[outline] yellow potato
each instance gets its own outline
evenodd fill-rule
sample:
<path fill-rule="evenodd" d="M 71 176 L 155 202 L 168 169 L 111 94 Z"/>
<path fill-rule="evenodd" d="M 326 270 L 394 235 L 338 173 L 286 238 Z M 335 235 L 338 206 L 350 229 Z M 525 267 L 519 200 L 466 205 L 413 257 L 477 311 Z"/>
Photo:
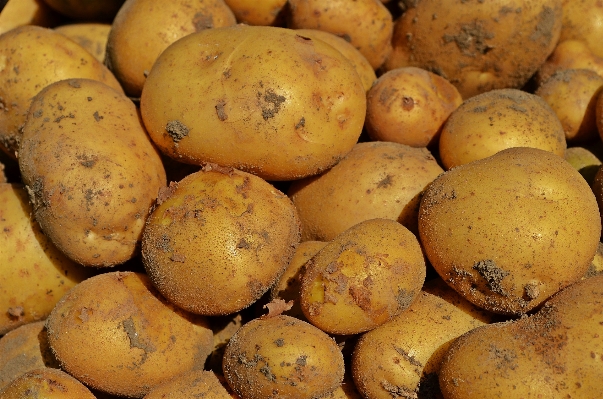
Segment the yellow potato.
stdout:
<path fill-rule="evenodd" d="M 559 43 L 551 55 L 539 68 L 535 76 L 535 81 L 538 86 L 550 78 L 556 71 L 566 69 L 588 69 L 593 71 L 603 78 L 603 57 L 599 57 L 593 54 L 583 42 L 575 40 L 566 40 Z"/>
<path fill-rule="evenodd" d="M 572 40 L 579 40 L 586 44 L 589 49 L 597 56 L 603 58 L 603 48 L 601 45 L 601 39 L 603 36 L 603 4 L 598 0 L 583 0 L 579 1 L 571 0 L 563 0 L 563 15 L 562 26 L 559 41 Z"/>
<path fill-rule="evenodd" d="M 74 24 L 62 25 L 54 28 L 54 30 L 66 36 L 77 43 L 89 52 L 100 62 L 104 62 L 108 36 L 111 29 L 111 24 L 95 23 L 76 23 Z"/>
<path fill-rule="evenodd" d="M 352 148 L 360 135 L 366 111 L 365 92 L 360 78 L 350 63 L 341 53 L 322 41 L 305 38 L 292 30 L 272 27 L 239 25 L 234 27 L 210 29 L 188 35 L 166 49 L 154 65 L 145 83 L 141 99 L 142 117 L 152 139 L 165 154 L 180 161 L 193 164 L 214 163 L 243 170 L 269 180 L 293 180 L 316 174 L 334 165 Z"/>
<path fill-rule="evenodd" d="M 127 97 L 101 82 L 82 79 L 70 79 L 55 83 L 42 90 L 34 99 L 24 128 L 20 150 L 19 165 L 33 205 L 34 215 L 45 233 L 61 251 L 76 262 L 90 266 L 111 266 L 125 262 L 137 253 L 144 223 L 161 187 L 166 185 L 165 172 L 159 156 L 145 132 L 134 105 Z"/>
<path fill-rule="evenodd" d="M 144 396 L 144 399 L 178 399 L 191 398 L 214 399 L 227 399 L 231 398 L 226 389 L 222 385 L 214 373 L 209 371 L 195 370 L 180 375 L 169 381 L 153 388 L 149 393 Z"/>
<path fill-rule="evenodd" d="M 0 11 L 0 34 L 20 26 L 29 25 L 33 25 L 45 27 L 53 27 L 59 24 L 63 18 L 57 13 L 45 4 L 44 0 L 10 0 L 3 1 L 4 5 Z"/>
<path fill-rule="evenodd" d="M 279 26 L 284 22 L 284 12 L 286 8 L 287 0 L 224 0 L 236 17 L 238 22 L 250 25 Z"/>
<path fill-rule="evenodd" d="M 562 158 L 549 152 L 531 148 L 510 148 L 490 157 L 463 165 L 446 172 L 430 185 L 423 196 L 419 211 L 419 230 L 421 242 L 429 261 L 446 282 L 471 302 L 490 311 L 508 315 L 525 313 L 538 306 L 554 293 L 580 279 L 588 269 L 596 251 L 601 233 L 601 222 L 595 198 L 587 183 L 573 167 Z"/>
<path fill-rule="evenodd" d="M 57 369 L 45 368 L 30 371 L 20 376 L 11 382 L 5 389 L 0 391 L 0 396 L 4 399 L 42 398 L 47 399 L 95 399 L 95 397 L 86 386 L 79 381 L 63 371 Z"/>
<path fill-rule="evenodd" d="M 566 149 L 564 159 L 570 163 L 575 169 L 579 171 L 583 178 L 591 185 L 602 163 L 601 161 L 594 153 L 583 147 L 571 147 Z"/>
<path fill-rule="evenodd" d="M 21 184 L 0 183 L 0 336 L 24 324 L 45 319 L 62 296 L 79 282 L 91 276 L 91 271 L 86 269 L 70 260 L 54 246 L 47 236 L 43 234 L 38 224 L 32 217 L 32 208 L 29 202 L 27 193 Z"/>

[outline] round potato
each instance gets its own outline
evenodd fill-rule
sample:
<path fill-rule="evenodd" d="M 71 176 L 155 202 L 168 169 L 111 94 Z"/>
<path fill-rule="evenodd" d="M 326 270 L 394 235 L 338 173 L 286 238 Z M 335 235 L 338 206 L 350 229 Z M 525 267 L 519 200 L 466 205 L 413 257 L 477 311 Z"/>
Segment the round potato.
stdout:
<path fill-rule="evenodd" d="M 259 177 L 232 169 L 209 165 L 201 171 L 191 174 L 178 183 L 172 183 L 169 189 L 160 196 L 157 206 L 149 217 L 142 239 L 142 258 L 148 274 L 159 291 L 174 304 L 190 312 L 207 315 L 226 315 L 245 308 L 257 300 L 276 282 L 290 261 L 300 238 L 299 221 L 294 207 L 289 198 Z"/>
<path fill-rule="evenodd" d="M 420 290 L 425 280 L 426 270 L 423 254 L 419 243 L 414 234 L 397 222 L 386 219 L 371 219 L 355 225 L 338 236 L 329 243 L 306 264 L 306 269 L 302 277 L 301 296 L 301 307 L 306 317 L 312 324 L 329 333 L 347 335 L 361 333 L 375 328 L 407 309 Z"/>
<path fill-rule="evenodd" d="M 95 397 L 86 386 L 70 375 L 61 370 L 49 368 L 40 368 L 28 372 L 20 376 L 11 382 L 4 390 L 0 390 L 0 397 L 7 399 L 41 398 L 48 399 L 95 399 Z"/>
<path fill-rule="evenodd" d="M 503 314 L 523 314 L 538 306 L 554 293 L 580 279 L 589 267 L 597 248 L 601 231 L 601 222 L 596 200 L 587 183 L 575 169 L 562 158 L 549 152 L 531 148 L 510 148 L 490 157 L 463 165 L 446 172 L 430 185 L 423 196 L 419 211 L 419 234 L 426 254 L 434 268 L 447 283 L 471 302 L 490 311 Z"/>
<path fill-rule="evenodd" d="M 368 93 L 367 104 L 366 128 L 370 137 L 375 140 L 396 142 L 414 147 L 426 147 L 437 143 L 442 126 L 452 112 L 462 104 L 462 97 L 456 88 L 445 79 L 431 72 L 415 67 L 407 67 L 394 69 L 380 76 Z"/>
<path fill-rule="evenodd" d="M 541 97 L 514 89 L 501 89 L 487 92 L 465 100 L 462 105 L 453 112 L 442 128 L 439 144 L 439 152 L 442 163 L 447 170 L 473 161 L 491 156 L 502 150 L 513 147 L 528 147 L 542 149 L 563 157 L 567 145 L 563 127 L 552 108 Z"/>
<path fill-rule="evenodd" d="M 83 79 L 70 79 L 55 83 L 45 88 L 34 98 L 23 131 L 23 137 L 20 149 L 19 166 L 33 205 L 34 215 L 45 233 L 61 251 L 76 262 L 89 266 L 111 266 L 125 262 L 137 253 L 144 223 L 161 187 L 166 186 L 166 176 L 158 153 L 150 141 L 141 123 L 135 106 L 127 97 L 101 82 Z"/>
<path fill-rule="evenodd" d="M 575 169 L 579 171 L 582 176 L 587 182 L 591 186 L 597 173 L 602 163 L 597 156 L 587 149 L 583 147 L 571 147 L 566 150 L 564 159 L 572 165 Z"/>
<path fill-rule="evenodd" d="M 55 31 L 64 35 L 77 43 L 89 52 L 100 62 L 104 62 L 108 37 L 111 28 L 111 24 L 103 23 L 73 23 L 75 24 L 62 25 L 54 28 Z"/>
<path fill-rule="evenodd" d="M 250 25 L 277 26 L 284 22 L 284 13 L 287 0 L 223 0 L 233 12 L 238 22 Z"/>
<path fill-rule="evenodd" d="M 603 78 L 593 71 L 585 69 L 569 69 L 556 72 L 536 90 L 535 94 L 543 98 L 551 107 L 559 119 L 565 132 L 565 136 L 568 143 L 575 143 L 591 141 L 599 137 L 596 122 L 595 110 L 597 98 L 603 90 Z"/>
<path fill-rule="evenodd" d="M 418 208 L 421 194 L 430 182 L 444 171 L 426 148 L 415 148 L 396 143 L 386 142 L 357 143 L 348 155 L 333 168 L 319 176 L 296 181 L 290 187 L 288 192 L 299 213 L 302 225 L 302 241 L 311 240 L 329 241 L 349 228 L 365 220 L 376 218 L 383 218 L 397 220 L 410 230 L 416 233 Z"/>
<path fill-rule="evenodd" d="M 45 319 L 62 296 L 70 289 L 83 280 L 91 276 L 91 271 L 73 262 L 54 246 L 48 237 L 43 234 L 38 224 L 32 217 L 33 210 L 29 202 L 28 195 L 22 184 L 0 183 L 0 246 L 0 336 L 22 325 Z"/>
<path fill-rule="evenodd" d="M 154 387 L 171 379 L 179 374 L 192 370 L 202 370 L 206 359 L 212 348 L 213 336 L 205 318 L 186 313 L 165 300 L 154 288 L 146 275 L 132 272 L 109 272 L 87 279 L 75 287 L 64 296 L 50 315 L 46 323 L 50 347 L 64 370 L 92 388 L 114 395 L 139 398 L 145 395 Z"/>
<path fill-rule="evenodd" d="M 599 76 L 603 77 L 603 57 L 598 57 L 593 54 L 583 42 L 575 40 L 565 40 L 557 45 L 551 55 L 539 68 L 535 76 L 535 81 L 538 86 L 550 78 L 556 71 L 566 69 L 588 69 L 596 72 Z"/>
<path fill-rule="evenodd" d="M 579 1 L 571 0 L 563 0 L 562 4 L 563 8 L 563 15 L 562 26 L 559 41 L 572 40 L 577 40 L 581 41 L 597 56 L 603 58 L 603 49 L 601 45 L 601 39 L 603 36 L 603 4 L 597 0 L 583 0 Z"/>
<path fill-rule="evenodd" d="M 134 97 L 140 97 L 146 78 L 159 55 L 172 43 L 189 34 L 207 29 L 236 25 L 235 17 L 223 0 L 190 0 L 164 1 L 158 2 L 154 0 L 127 0 L 120 9 L 113 22 L 108 39 L 106 64 L 120 82 L 128 95 Z"/>
<path fill-rule="evenodd" d="M 366 111 L 365 92 L 360 78 L 348 60 L 330 45 L 298 35 L 295 31 L 281 28 L 239 25 L 234 27 L 210 29 L 188 35 L 166 49 L 154 65 L 144 86 L 141 101 L 142 117 L 152 139 L 164 153 L 183 162 L 195 164 L 210 162 L 243 170 L 269 180 L 294 180 L 318 173 L 334 165 L 353 147 L 361 133 Z"/>
<path fill-rule="evenodd" d="M 38 92 L 51 83 L 70 78 L 86 78 L 100 81 L 121 92 L 121 87 L 109 70 L 91 54 L 79 45 L 53 30 L 34 26 L 23 26 L 0 35 L 0 59 L 3 66 L 0 70 L 0 116 L 0 148 L 15 159 L 20 140 L 20 129 L 23 125 L 32 99 Z"/>
<path fill-rule="evenodd" d="M 335 341 L 326 334 L 310 324 L 288 316 L 281 315 L 269 318 L 252 320 L 237 331 L 228 344 L 225 352 L 223 368 L 227 382 L 242 399 L 291 398 L 320 398 L 324 397 L 341 385 L 344 373 L 344 363 L 342 354 Z"/>
<path fill-rule="evenodd" d="M 520 0 L 490 1 L 466 1 L 454 2 L 439 0 L 422 0 L 413 3 L 396 22 L 392 40 L 393 50 L 385 65 L 386 70 L 408 66 L 415 66 L 435 72 L 455 85 L 464 99 L 494 89 L 522 87 L 552 52 L 558 40 L 562 24 L 562 0 L 536 0 L 528 2 Z M 514 52 L 508 49 L 521 49 Z"/>
<path fill-rule="evenodd" d="M 0 34 L 20 26 L 29 25 L 34 25 L 44 27 L 53 27 L 61 23 L 63 19 L 60 15 L 50 8 L 46 4 L 43 0 L 5 0 L 0 3 L 4 7 L 0 7 Z"/>

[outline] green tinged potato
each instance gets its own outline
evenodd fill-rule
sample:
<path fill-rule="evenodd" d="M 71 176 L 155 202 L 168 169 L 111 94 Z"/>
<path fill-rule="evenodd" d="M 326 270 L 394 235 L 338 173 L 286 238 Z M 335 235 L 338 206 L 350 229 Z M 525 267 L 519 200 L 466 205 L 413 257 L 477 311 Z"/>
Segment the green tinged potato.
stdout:
<path fill-rule="evenodd" d="M 62 296 L 75 285 L 90 276 L 91 272 L 67 258 L 42 232 L 39 225 L 32 217 L 32 208 L 29 202 L 27 192 L 21 184 L 0 183 L 0 336 L 24 324 L 45 319 Z"/>
<path fill-rule="evenodd" d="M 111 266 L 125 262 L 137 253 L 143 227 L 150 208 L 157 197 L 159 189 L 166 184 L 165 172 L 158 153 L 147 136 L 134 104 L 124 95 L 97 81 L 80 79 L 71 79 L 54 83 L 40 92 L 33 101 L 24 127 L 19 159 L 19 166 L 33 205 L 34 215 L 45 233 L 61 251 L 76 262 L 89 266 Z"/>
<path fill-rule="evenodd" d="M 141 97 L 142 117 L 152 139 L 164 153 L 182 162 L 194 164 L 213 163 L 236 168 L 270 180 L 292 180 L 316 174 L 334 165 L 354 146 L 362 130 L 366 109 L 365 92 L 360 78 L 351 64 L 340 52 L 324 42 L 299 35 L 293 30 L 271 27 L 237 25 L 233 27 L 209 29 L 186 36 L 170 46 L 160 55 L 147 78 Z"/>
<path fill-rule="evenodd" d="M 492 397 L 502 397 L 510 399 L 546 397 L 553 399 L 570 398 L 596 398 L 601 396 L 601 376 L 603 372 L 603 342 L 600 337 L 603 318 L 603 276 L 597 276 L 574 284 L 553 297 L 534 315 L 510 322 L 493 324 L 477 328 L 462 336 L 451 345 L 441 365 L 440 383 L 445 399 L 466 399 Z"/>
<path fill-rule="evenodd" d="M 423 255 L 418 241 L 414 234 L 397 222 L 386 219 L 371 219 L 358 224 L 347 230 L 331 241 L 306 264 L 306 270 L 302 276 L 301 305 L 306 318 L 314 325 L 324 331 L 334 334 L 355 334 L 373 329 L 407 309 L 420 290 L 425 278 L 426 270 Z"/>
<path fill-rule="evenodd" d="M 596 200 L 587 183 L 575 169 L 562 158 L 543 150 L 528 148 L 510 148 L 490 157 L 454 168 L 434 181 L 425 192 L 419 209 L 419 229 L 421 242 L 432 265 L 447 283 L 470 301 L 488 310 L 503 314 L 523 314 L 541 304 L 554 293 L 580 279 L 589 267 L 597 248 L 601 231 L 601 222 Z"/>

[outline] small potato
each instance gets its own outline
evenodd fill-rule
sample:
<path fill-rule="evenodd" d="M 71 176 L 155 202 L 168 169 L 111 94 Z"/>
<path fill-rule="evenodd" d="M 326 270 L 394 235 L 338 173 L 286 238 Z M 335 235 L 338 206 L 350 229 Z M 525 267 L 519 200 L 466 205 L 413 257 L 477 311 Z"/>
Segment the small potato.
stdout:
<path fill-rule="evenodd" d="M 0 396 L 3 399 L 24 399 L 29 398 L 36 399 L 40 398 L 49 399 L 95 399 L 95 397 L 86 386 L 70 375 L 61 370 L 48 368 L 43 368 L 30 371 L 20 376 L 11 382 L 4 390 L 0 390 Z"/>
<path fill-rule="evenodd" d="M 386 219 L 371 219 L 355 225 L 338 236 L 329 243 L 306 264 L 306 270 L 302 276 L 301 307 L 306 317 L 312 324 L 329 333 L 347 335 L 360 333 L 376 328 L 407 309 L 419 291 L 425 279 L 426 269 L 423 254 L 417 238 L 407 229 L 397 222 Z"/>
<path fill-rule="evenodd" d="M 50 315 L 46 323 L 50 347 L 64 370 L 92 388 L 114 395 L 139 398 L 146 394 L 154 387 L 184 372 L 203 369 L 205 361 L 212 348 L 213 335 L 205 318 L 187 313 L 168 302 L 154 288 L 146 275 L 132 272 L 110 272 L 95 276 L 79 284 L 63 297 Z"/>
<path fill-rule="evenodd" d="M 194 370 L 180 375 L 169 381 L 153 388 L 148 394 L 144 396 L 144 399 L 178 399 L 191 398 L 214 399 L 228 399 L 232 398 L 213 372 L 198 370 Z"/>
<path fill-rule="evenodd" d="M 34 98 L 23 132 L 19 161 L 20 169 L 34 207 L 34 215 L 45 233 L 62 252 L 75 261 L 84 265 L 102 267 L 111 266 L 125 262 L 137 253 L 144 223 L 161 187 L 165 186 L 166 178 L 159 154 L 150 141 L 139 118 L 135 105 L 125 96 L 99 81 L 81 79 L 59 81 L 47 87 Z"/>
<path fill-rule="evenodd" d="M 53 356 L 48 343 L 47 332 L 45 328 L 45 320 L 29 323 L 10 331 L 0 338 L 0 368 L 0 391 L 2 391 L 10 382 L 26 372 L 46 367 L 56 368 L 60 368 L 58 362 Z"/>
<path fill-rule="evenodd" d="M 296 181 L 290 187 L 288 193 L 299 212 L 302 228 L 302 241 L 311 240 L 329 241 L 352 226 L 369 219 L 382 218 L 397 220 L 413 232 L 417 232 L 417 214 L 421 193 L 443 170 L 426 148 L 414 148 L 402 144 L 387 142 L 357 143 L 352 151 L 333 168 L 319 176 Z"/>
<path fill-rule="evenodd" d="M 160 54 L 172 43 L 189 34 L 207 29 L 236 25 L 235 16 L 223 0 L 185 0 L 169 1 L 143 0 L 126 0 L 113 21 L 110 33 L 108 38 L 106 64 L 120 82 L 128 95 L 132 97 L 140 97 L 146 77 Z"/>
<path fill-rule="evenodd" d="M 551 55 L 539 68 L 535 76 L 535 81 L 538 86 L 547 80 L 558 70 L 571 69 L 588 69 L 596 72 L 599 76 L 603 77 L 603 57 L 598 57 L 593 54 L 583 42 L 572 40 L 566 40 L 559 43 Z"/>
<path fill-rule="evenodd" d="M 344 363 L 342 354 L 334 340 L 326 334 L 310 324 L 288 316 L 281 315 L 268 318 L 252 320 L 239 329 L 227 346 L 223 363 L 224 375 L 229 385 L 243 399 L 290 398 L 323 398 L 340 386 L 344 375 Z"/>
<path fill-rule="evenodd" d="M 368 93 L 367 104 L 367 115 L 365 124 L 369 135 L 373 140 L 389 141 L 416 147 L 426 147 L 438 142 L 439 136 L 442 126 L 452 112 L 462 104 L 462 98 L 457 89 L 444 78 L 422 69 L 413 67 L 394 69 L 380 76 Z"/>
<path fill-rule="evenodd" d="M 378 0 L 357 0 L 352 2 L 344 0 L 330 0 L 327 7 L 322 0 L 289 0 L 290 9 L 289 22 L 289 27 L 296 29 L 314 29 L 323 30 L 344 38 L 360 51 L 366 58 L 374 69 L 380 68 L 391 50 L 391 40 L 393 28 L 392 16 L 388 9 Z"/>
<path fill-rule="evenodd" d="M 91 54 L 79 45 L 53 30 L 34 26 L 23 26 L 0 35 L 0 57 L 3 66 L 0 70 L 0 126 L 0 149 L 15 159 L 21 136 L 20 130 L 24 124 L 32 99 L 38 92 L 51 83 L 70 78 L 86 78 L 100 81 L 119 91 L 123 91 L 118 82 L 108 69 Z"/>
<path fill-rule="evenodd" d="M 6 0 L 2 2 L 3 6 L 0 11 L 0 34 L 20 26 L 29 25 L 33 25 L 50 28 L 60 24 L 63 19 L 60 15 L 53 10 L 42 0 Z"/>
<path fill-rule="evenodd" d="M 366 111 L 366 96 L 360 78 L 349 61 L 338 51 L 324 42 L 298 35 L 294 30 L 272 27 L 239 25 L 232 27 L 209 29 L 191 34 L 172 44 L 160 55 L 147 78 L 141 98 L 142 117 L 152 139 L 165 154 L 182 162 L 194 164 L 214 163 L 249 172 L 268 180 L 294 180 L 316 174 L 333 166 L 353 147 L 361 133 Z"/>
<path fill-rule="evenodd" d="M 77 23 L 75 24 L 62 25 L 54 28 L 54 30 L 66 36 L 77 43 L 93 55 L 99 62 L 104 62 L 108 36 L 111 29 L 111 24 L 95 23 Z"/>
<path fill-rule="evenodd" d="M 457 166 L 488 157 L 502 150 L 513 147 L 528 147 L 542 149 L 563 157 L 567 146 L 563 127 L 553 110 L 541 97 L 514 89 L 501 89 L 487 92 L 465 100 L 462 105 L 453 112 L 442 128 L 439 144 L 439 152 L 442 163 L 447 170 Z"/>
<path fill-rule="evenodd" d="M 423 196 L 419 211 L 419 234 L 427 257 L 440 276 L 453 288 L 471 302 L 489 311 L 509 315 L 525 313 L 538 306 L 553 294 L 581 278 L 589 267 L 597 248 L 601 232 L 601 221 L 595 198 L 587 183 L 573 167 L 562 158 L 546 151 L 530 148 L 510 148 L 490 157 L 463 165 L 446 172 L 430 185 Z"/>
<path fill-rule="evenodd" d="M 384 66 L 386 70 L 409 66 L 424 68 L 438 74 L 455 85 L 464 99 L 495 89 L 519 88 L 525 84 L 554 49 L 560 34 L 562 23 L 562 0 L 552 0 L 458 1 L 422 0 L 404 2 L 410 6 L 395 23 L 392 41 L 393 51 Z"/>
<path fill-rule="evenodd" d="M 233 12 L 238 22 L 250 25 L 275 26 L 280 26 L 284 21 L 284 13 L 286 9 L 287 0 L 223 0 Z"/>
<path fill-rule="evenodd" d="M 232 169 L 209 165 L 201 171 L 188 176 L 178 183 L 171 183 L 169 190 L 163 192 L 144 229 L 142 241 L 142 259 L 148 274 L 159 291 L 174 304 L 190 312 L 207 315 L 224 315 L 236 312 L 250 305 L 257 300 L 275 283 L 291 260 L 300 237 L 299 221 L 294 207 L 289 198 L 259 177 Z"/>
<path fill-rule="evenodd" d="M 536 90 L 535 94 L 543 98 L 551 107 L 559 119 L 565 132 L 565 136 L 568 143 L 577 143 L 591 141 L 599 137 L 596 122 L 596 102 L 599 95 L 603 90 L 603 78 L 593 71 L 585 69 L 569 69 L 556 72 Z"/>
<path fill-rule="evenodd" d="M 509 322 L 492 324 L 476 328 L 460 337 L 450 346 L 442 362 L 439 382 L 445 398 L 456 399 L 476 399 L 502 397 L 510 399 L 531 398 L 599 398 L 602 392 L 600 377 L 603 373 L 603 342 L 600 337 L 603 306 L 603 276 L 597 276 L 573 284 L 553 297 L 534 315 Z"/>
<path fill-rule="evenodd" d="M 0 336 L 22 325 L 45 319 L 62 296 L 75 285 L 92 275 L 91 271 L 73 262 L 54 246 L 48 237 L 42 233 L 39 225 L 32 217 L 33 210 L 29 202 L 28 195 L 22 184 L 0 183 Z"/>
<path fill-rule="evenodd" d="M 602 163 L 600 159 L 597 156 L 587 149 L 583 147 L 569 147 L 565 152 L 564 159 L 574 167 L 579 172 L 589 185 L 592 185 L 595 177 Z"/>

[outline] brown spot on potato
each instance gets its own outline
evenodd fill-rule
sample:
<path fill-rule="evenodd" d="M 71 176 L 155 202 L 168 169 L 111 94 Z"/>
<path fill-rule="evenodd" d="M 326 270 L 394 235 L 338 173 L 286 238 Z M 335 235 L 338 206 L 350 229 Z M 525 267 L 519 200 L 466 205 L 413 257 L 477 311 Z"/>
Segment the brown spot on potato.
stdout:
<path fill-rule="evenodd" d="M 415 103 L 413 98 L 412 97 L 404 96 L 402 100 L 402 108 L 406 111 L 411 111 L 414 107 Z"/>
<path fill-rule="evenodd" d="M 177 143 L 189 134 L 189 128 L 180 121 L 178 120 L 170 120 L 166 125 L 166 131 L 175 143 Z"/>
<path fill-rule="evenodd" d="M 194 27 L 196 32 L 198 32 L 207 29 L 213 28 L 213 15 L 211 14 L 205 14 L 201 12 L 197 12 L 194 16 L 192 20 L 192 23 Z"/>
<path fill-rule="evenodd" d="M 473 267 L 474 271 L 475 270 L 486 280 L 488 288 L 493 292 L 497 293 L 504 296 L 508 295 L 506 291 L 502 287 L 501 283 L 504 278 L 510 274 L 510 273 L 498 267 L 494 261 L 490 259 L 487 259 L 476 263 Z"/>
<path fill-rule="evenodd" d="M 228 119 L 228 117 L 225 111 L 224 107 L 226 103 L 224 100 L 219 100 L 215 107 L 217 116 L 220 121 L 224 121 Z"/>
<path fill-rule="evenodd" d="M 444 43 L 454 42 L 463 55 L 471 57 L 476 57 L 478 53 L 481 54 L 485 54 L 494 48 L 487 44 L 486 41 L 495 37 L 495 33 L 486 31 L 482 22 L 476 20 L 468 24 L 461 25 L 460 32 L 455 35 L 451 35 L 447 34 L 443 36 Z"/>
<path fill-rule="evenodd" d="M 269 119 L 275 117 L 280 110 L 282 104 L 286 101 L 285 97 L 277 94 L 271 89 L 267 89 L 262 98 L 262 94 L 258 91 L 257 97 L 263 99 L 266 104 L 261 105 L 263 119 L 267 121 Z"/>

